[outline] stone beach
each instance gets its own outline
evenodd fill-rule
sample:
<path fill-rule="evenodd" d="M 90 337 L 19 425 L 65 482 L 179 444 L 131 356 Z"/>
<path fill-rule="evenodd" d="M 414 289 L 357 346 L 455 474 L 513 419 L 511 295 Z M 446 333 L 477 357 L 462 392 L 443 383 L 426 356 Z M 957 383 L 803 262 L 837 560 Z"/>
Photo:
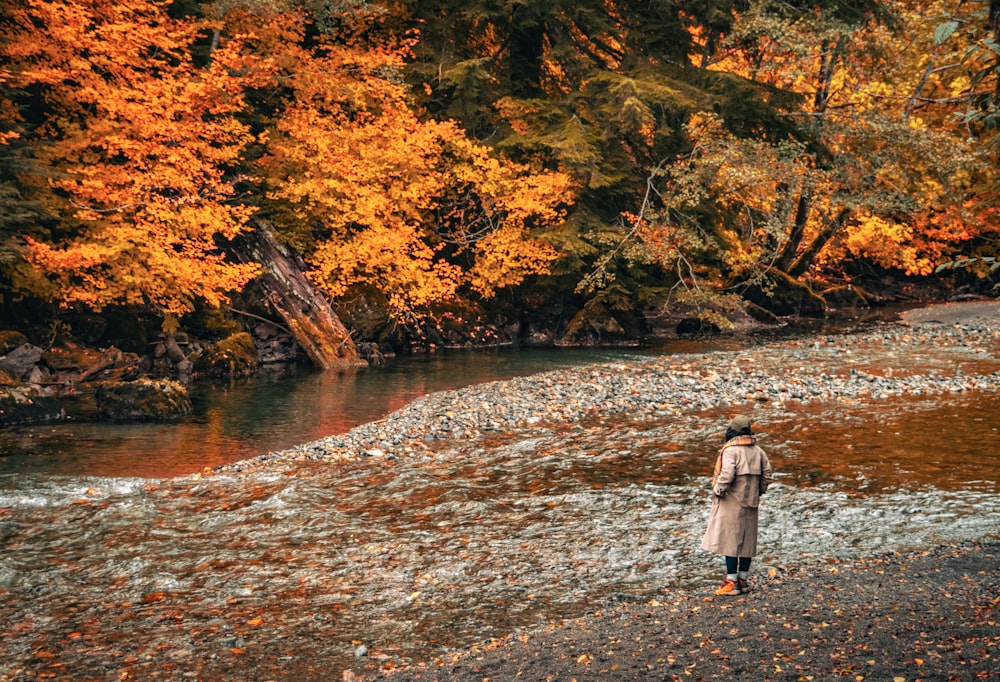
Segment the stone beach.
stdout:
<path fill-rule="evenodd" d="M 696 550 L 708 511 L 705 486 L 723 425 L 734 412 L 747 412 L 778 473 L 762 510 L 762 553 L 752 569 L 770 603 L 738 605 L 741 636 L 753 637 L 759 618 L 782 617 L 791 632 L 801 618 L 842 619 L 818 597 L 833 588 L 865 620 L 871 596 L 855 589 L 847 564 L 885 573 L 920 563 L 928 578 L 899 597 L 888 578 L 870 588 L 885 611 L 875 614 L 885 652 L 909 626 L 952 633 L 950 621 L 904 621 L 893 605 L 921 616 L 927 590 L 939 610 L 956 600 L 975 634 L 990 620 L 996 580 L 976 571 L 992 559 L 978 548 L 1000 528 L 1000 489 L 987 448 L 1000 430 L 996 396 L 1000 391 L 1000 304 L 993 301 L 932 308 L 857 332 L 777 341 L 740 350 L 644 357 L 552 371 L 423 396 L 378 421 L 292 448 L 174 479 L 14 477 L 0 493 L 0 623 L 0 680 L 69 679 L 352 679 L 400 667 L 399 679 L 538 679 L 645 679 L 754 669 L 753 679 L 788 679 L 760 661 L 799 650 L 795 642 L 760 640 L 731 659 L 709 656 L 710 646 L 681 658 L 715 622 L 705 602 L 720 578 L 716 558 Z M 634 617 L 644 619 L 639 635 L 669 650 L 679 668 L 654 648 L 602 661 Z M 886 658 L 870 679 L 895 679 L 893 654 L 846 654 L 838 671 Z M 802 675 L 823 679 L 829 652 L 820 642 L 801 656 Z M 897 553 L 939 548 L 933 556 L 949 559 L 947 574 L 935 575 L 935 563 L 893 559 Z M 997 671 L 991 660 L 976 654 L 975 672 Z M 900 670 L 908 682 L 919 665 L 911 658 Z M 587 650 L 562 645 L 569 639 L 587 643 Z"/>

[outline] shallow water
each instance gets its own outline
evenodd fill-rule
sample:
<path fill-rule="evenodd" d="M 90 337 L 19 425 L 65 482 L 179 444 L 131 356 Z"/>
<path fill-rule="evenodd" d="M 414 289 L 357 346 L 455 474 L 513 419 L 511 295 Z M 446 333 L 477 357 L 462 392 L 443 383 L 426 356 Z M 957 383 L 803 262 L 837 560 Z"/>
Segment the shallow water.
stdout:
<path fill-rule="evenodd" d="M 0 491 L 0 592 L 7 633 L 0 670 L 15 679 L 21 665 L 38 670 L 57 660 L 62 674 L 92 672 L 98 662 L 108 678 L 125 673 L 141 678 L 224 675 L 252 656 L 259 676 L 308 667 L 309 660 L 335 661 L 327 679 L 384 664 L 422 660 L 488 639 L 599 609 L 623 599 L 649 599 L 678 588 L 700 588 L 718 580 L 718 560 L 697 550 L 708 512 L 707 477 L 718 443 L 714 414 L 636 424 L 618 417 L 502 435 L 488 441 L 443 443 L 421 456 L 391 460 L 368 458 L 337 464 L 302 464 L 248 474 L 152 481 L 143 479 L 32 477 Z M 764 551 L 754 570 L 979 538 L 996 533 L 1000 520 L 997 449 L 983 446 L 1000 437 L 1000 398 L 992 393 L 923 400 L 888 399 L 871 405 L 782 405 L 760 420 L 760 439 L 779 474 L 763 503 L 761 541 Z M 353 655 L 361 643 L 369 656 Z"/>
<path fill-rule="evenodd" d="M 159 478 L 189 474 L 292 447 L 377 420 L 425 394 L 550 370 L 630 358 L 731 349 L 757 344 L 774 338 L 854 329 L 892 318 L 902 307 L 862 312 L 861 316 L 811 320 L 779 329 L 765 329 L 746 335 L 694 340 L 675 339 L 652 342 L 643 348 L 595 349 L 501 349 L 466 351 L 450 351 L 390 359 L 382 366 L 346 371 L 314 372 L 303 370 L 284 375 L 267 375 L 232 381 L 198 381 L 190 387 L 194 413 L 177 423 L 115 423 L 97 419 L 96 406 L 84 400 L 69 409 L 72 418 L 65 422 L 0 429 L 0 474 L 42 474 L 62 476 L 107 476 Z"/>
<path fill-rule="evenodd" d="M 193 414 L 178 423 L 119 423 L 97 420 L 94 406 L 80 405 L 77 418 L 62 423 L 31 425 L 0 430 L 0 475 L 25 473 L 71 476 L 134 476 L 156 478 L 190 474 L 319 439 L 377 419 L 427 393 L 548 370 L 666 351 L 671 352 L 692 348 L 692 343 L 678 342 L 656 350 L 620 349 L 534 349 L 526 352 L 512 349 L 443 353 L 388 360 L 384 366 L 346 371 L 314 372 L 303 370 L 286 375 L 256 377 L 223 382 L 199 381 L 191 387 Z"/>
<path fill-rule="evenodd" d="M 343 673 L 430 659 L 495 638 L 608 607 L 624 600 L 648 600 L 712 586 L 719 580 L 720 560 L 697 550 L 709 511 L 708 478 L 720 440 L 718 415 L 737 406 L 714 397 L 753 402 L 759 440 L 778 472 L 761 510 L 761 547 L 754 572 L 996 536 L 1000 523 L 1000 454 L 1000 393 L 936 382 L 944 373 L 997 376 L 995 356 L 967 346 L 958 332 L 959 352 L 933 352 L 933 343 L 897 353 L 895 334 L 871 339 L 868 344 L 819 341 L 746 356 L 758 366 L 736 389 L 717 379 L 743 355 L 688 356 L 634 364 L 591 368 L 564 381 L 545 376 L 420 400 L 381 425 L 391 431 L 431 418 L 468 429 L 463 436 L 423 438 L 396 454 L 333 462 L 308 462 L 290 457 L 228 473 L 167 479 L 29 474 L 0 475 L 0 679 L 32 679 L 41 674 L 90 679 L 339 679 Z M 474 412 L 490 412 L 519 390 L 531 390 L 530 409 L 551 410 L 553 420 L 528 419 L 506 430 L 477 429 Z M 672 395 L 688 407 L 633 411 L 622 398 L 640 386 L 669 387 L 673 380 L 685 387 Z M 878 379 L 892 371 L 925 376 L 909 396 L 897 396 Z M 760 402 L 760 389 L 777 385 L 826 396 L 813 403 L 778 396 Z M 827 394 L 815 375 L 825 370 L 850 380 Z M 660 383 L 617 381 L 629 369 L 670 380 Z M 590 410 L 587 394 L 625 410 Z"/>

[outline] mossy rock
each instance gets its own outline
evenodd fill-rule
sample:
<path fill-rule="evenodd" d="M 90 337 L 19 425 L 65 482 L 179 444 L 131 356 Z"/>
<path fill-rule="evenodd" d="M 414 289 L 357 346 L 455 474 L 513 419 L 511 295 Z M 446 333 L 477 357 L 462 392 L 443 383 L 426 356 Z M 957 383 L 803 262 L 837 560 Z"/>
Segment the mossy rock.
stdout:
<path fill-rule="evenodd" d="M 185 318 L 185 328 L 198 338 L 221 339 L 236 334 L 244 330 L 243 326 L 219 308 L 206 307 L 199 309 Z"/>
<path fill-rule="evenodd" d="M 247 332 L 240 332 L 218 342 L 210 347 L 195 360 L 195 372 L 201 375 L 224 377 L 239 376 L 247 376 L 255 373 L 259 363 L 257 350 L 251 335 Z"/>
<path fill-rule="evenodd" d="M 103 414 L 116 421 L 170 421 L 178 419 L 190 413 L 192 406 L 187 390 L 183 384 L 169 379 L 139 379 L 135 381 L 101 384 L 96 393 L 97 406 Z"/>

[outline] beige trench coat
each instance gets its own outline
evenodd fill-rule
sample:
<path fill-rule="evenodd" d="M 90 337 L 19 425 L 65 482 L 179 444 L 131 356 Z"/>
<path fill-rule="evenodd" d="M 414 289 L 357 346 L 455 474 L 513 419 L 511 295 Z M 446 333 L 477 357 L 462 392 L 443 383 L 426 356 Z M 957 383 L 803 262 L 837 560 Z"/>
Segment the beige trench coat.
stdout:
<path fill-rule="evenodd" d="M 739 436 L 727 442 L 721 450 L 716 465 L 716 475 L 713 481 L 713 500 L 707 529 L 701 544 L 701 549 L 724 556 L 753 557 L 757 552 L 759 496 L 766 491 L 773 479 L 772 467 L 764 451 L 756 445 L 752 436 Z"/>

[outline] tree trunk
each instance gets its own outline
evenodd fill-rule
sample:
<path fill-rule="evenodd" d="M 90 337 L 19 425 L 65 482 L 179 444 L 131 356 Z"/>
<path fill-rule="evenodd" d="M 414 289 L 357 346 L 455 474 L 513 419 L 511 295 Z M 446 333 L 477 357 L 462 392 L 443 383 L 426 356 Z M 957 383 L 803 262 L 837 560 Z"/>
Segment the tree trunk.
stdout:
<path fill-rule="evenodd" d="M 524 7 L 516 8 L 512 14 L 508 40 L 508 60 L 510 84 L 511 91 L 517 96 L 526 98 L 539 97 L 542 92 L 541 84 L 542 80 L 545 32 L 539 18 L 528 15 Z"/>
<path fill-rule="evenodd" d="M 822 249 L 842 228 L 852 213 L 851 209 L 846 207 L 841 209 L 835 218 L 831 220 L 821 232 L 785 271 L 789 276 L 796 278 L 805 273 L 811 265 L 813 260 Z"/>
<path fill-rule="evenodd" d="M 799 248 L 804 237 L 805 231 L 812 205 L 812 186 L 807 180 L 797 202 L 795 218 L 787 240 L 778 257 L 777 266 L 786 273 L 794 261 Z"/>
<path fill-rule="evenodd" d="M 264 271 L 253 283 L 263 291 L 267 303 L 282 318 L 298 344 L 317 367 L 324 369 L 365 366 L 366 362 L 360 358 L 350 334 L 333 311 L 324 295 L 304 275 L 305 265 L 299 257 L 279 242 L 271 226 L 261 221 L 254 231 L 240 240 L 234 247 L 237 257 L 244 262 L 260 263 Z"/>

